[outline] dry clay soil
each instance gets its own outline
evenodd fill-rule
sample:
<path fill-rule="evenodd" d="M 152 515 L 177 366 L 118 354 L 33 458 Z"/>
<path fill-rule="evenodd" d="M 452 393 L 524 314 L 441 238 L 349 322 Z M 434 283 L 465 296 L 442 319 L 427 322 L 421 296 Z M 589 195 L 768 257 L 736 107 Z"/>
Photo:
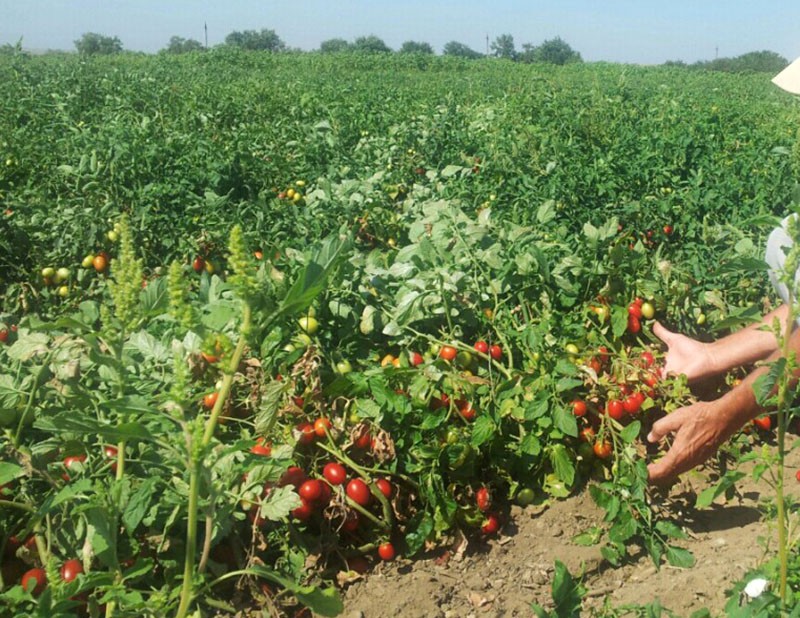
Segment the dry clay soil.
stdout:
<path fill-rule="evenodd" d="M 556 559 L 564 563 L 573 575 L 584 573 L 583 582 L 588 590 L 582 606 L 586 615 L 606 603 L 615 608 L 658 601 L 677 616 L 690 616 L 693 611 L 707 607 L 713 616 L 722 616 L 732 587 L 749 571 L 775 555 L 776 531 L 763 516 L 763 506 L 773 498 L 773 491 L 763 480 L 756 484 L 749 475 L 737 484 L 737 496 L 727 502 L 721 499 L 705 510 L 693 508 L 695 495 L 707 484 L 702 470 L 689 474 L 668 492 L 668 516 L 683 525 L 688 537 L 677 544 L 693 552 L 697 563 L 688 570 L 663 565 L 657 570 L 648 556 L 631 548 L 634 558 L 626 565 L 615 569 L 602 560 L 599 547 L 576 546 L 571 537 L 601 522 L 603 513 L 594 504 L 587 493 L 541 506 L 513 507 L 501 534 L 485 542 L 471 541 L 464 551 L 443 551 L 427 559 L 407 560 L 400 558 L 391 563 L 381 564 L 360 580 L 350 583 L 344 591 L 344 618 L 467 618 L 532 616 L 531 602 L 551 607 L 551 583 Z M 797 496 L 799 485 L 794 474 L 800 465 L 800 448 L 788 454 L 786 470 L 786 491 Z"/>

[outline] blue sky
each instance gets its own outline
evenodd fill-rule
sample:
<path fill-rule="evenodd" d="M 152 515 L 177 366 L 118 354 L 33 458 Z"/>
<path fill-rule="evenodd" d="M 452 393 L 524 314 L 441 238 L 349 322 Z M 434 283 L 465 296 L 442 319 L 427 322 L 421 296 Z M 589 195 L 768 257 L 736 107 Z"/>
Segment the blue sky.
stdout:
<path fill-rule="evenodd" d="M 0 44 L 22 42 L 29 49 L 74 49 L 74 41 L 87 31 L 120 37 L 125 49 L 150 52 L 161 50 L 173 35 L 204 41 L 203 24 L 208 23 L 208 45 L 218 44 L 233 30 L 271 28 L 288 46 L 308 50 L 316 49 L 323 40 L 337 37 L 349 40 L 374 33 L 395 50 L 406 40 L 426 41 L 439 52 L 447 41 L 455 40 L 485 52 L 487 34 L 490 41 L 502 34 L 511 34 L 519 51 L 524 43 L 539 44 L 558 35 L 583 55 L 584 60 L 655 64 L 670 60 L 694 61 L 739 55 L 751 51 L 772 50 L 792 60 L 800 55 L 800 3 L 795 0 L 724 1 L 680 0 L 653 2 L 642 0 L 479 0 L 404 0 L 303 0 L 250 2 L 235 0 L 0 0 Z"/>

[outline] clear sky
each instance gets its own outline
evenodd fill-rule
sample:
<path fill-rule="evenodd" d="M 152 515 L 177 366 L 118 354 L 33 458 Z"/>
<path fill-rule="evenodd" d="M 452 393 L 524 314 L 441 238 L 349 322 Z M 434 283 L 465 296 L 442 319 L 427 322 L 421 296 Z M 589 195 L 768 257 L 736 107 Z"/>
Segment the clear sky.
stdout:
<path fill-rule="evenodd" d="M 453 39 L 485 53 L 487 35 L 490 41 L 502 34 L 512 34 L 517 49 L 560 36 L 586 60 L 654 64 L 672 60 L 693 61 L 735 56 L 751 51 L 772 50 L 791 60 L 800 56 L 800 3 L 796 0 L 605 0 L 402 0 L 287 0 L 283 1 L 205 0 L 0 0 L 0 44 L 22 42 L 25 49 L 74 49 L 74 41 L 87 31 L 119 37 L 125 49 L 152 53 L 166 46 L 172 35 L 204 41 L 204 22 L 208 25 L 208 45 L 220 44 L 230 31 L 268 28 L 274 30 L 288 46 L 305 50 L 317 49 L 322 41 L 336 37 L 351 41 L 358 36 L 374 34 L 395 50 L 408 40 L 429 42 L 439 54 L 444 44 Z"/>

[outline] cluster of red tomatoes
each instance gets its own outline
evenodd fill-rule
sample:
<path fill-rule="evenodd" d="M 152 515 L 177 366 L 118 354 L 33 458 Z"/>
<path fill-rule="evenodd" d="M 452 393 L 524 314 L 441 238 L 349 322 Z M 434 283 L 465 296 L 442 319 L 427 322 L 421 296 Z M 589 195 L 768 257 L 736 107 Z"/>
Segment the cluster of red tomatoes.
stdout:
<path fill-rule="evenodd" d="M 373 544 L 381 560 L 388 561 L 395 558 L 396 550 L 390 538 L 391 530 L 384 518 L 385 508 L 396 493 L 395 485 L 383 475 L 367 476 L 363 469 L 348 469 L 344 463 L 332 457 L 323 461 L 317 460 L 311 466 L 315 469 L 307 471 L 296 465 L 288 467 L 277 482 L 278 487 L 293 487 L 300 500 L 300 505 L 292 510 L 291 515 L 295 521 L 310 525 L 317 519 L 320 526 L 323 521 L 337 531 L 341 537 L 361 547 L 365 536 L 379 539 Z M 303 422 L 296 426 L 297 443 L 299 447 L 308 447 L 318 441 L 329 439 L 334 431 L 332 422 L 327 417 L 319 417 L 313 422 Z M 348 448 L 352 457 L 360 457 L 374 445 L 367 425 L 360 424 L 353 433 L 354 438 Z M 259 505 L 245 503 L 250 521 L 260 527 L 268 526 L 268 522 L 259 516 Z M 252 454 L 267 457 L 272 454 L 271 446 L 261 437 L 250 450 Z M 274 486 L 268 482 L 263 489 L 262 497 L 268 496 Z"/>

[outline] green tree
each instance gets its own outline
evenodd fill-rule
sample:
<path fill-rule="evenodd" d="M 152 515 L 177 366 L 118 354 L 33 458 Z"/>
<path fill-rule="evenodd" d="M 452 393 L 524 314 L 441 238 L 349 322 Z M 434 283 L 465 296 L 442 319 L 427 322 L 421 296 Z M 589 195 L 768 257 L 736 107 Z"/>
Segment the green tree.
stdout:
<path fill-rule="evenodd" d="M 334 53 L 350 50 L 350 44 L 345 40 L 341 38 L 334 38 L 322 42 L 320 45 L 320 51 L 324 53 Z"/>
<path fill-rule="evenodd" d="M 260 51 L 280 52 L 286 49 L 285 44 L 273 29 L 263 29 L 259 31 L 252 30 L 236 31 L 229 33 L 225 38 L 225 44 L 231 46 L 238 47 L 249 50 Z"/>
<path fill-rule="evenodd" d="M 495 39 L 491 44 L 491 48 L 493 55 L 500 58 L 504 58 L 512 60 L 516 59 L 516 54 L 513 36 L 510 34 L 502 34 Z"/>
<path fill-rule="evenodd" d="M 443 52 L 444 55 L 452 56 L 470 59 L 476 59 L 482 57 L 482 54 L 473 50 L 464 44 L 456 41 L 451 41 L 444 45 Z"/>
<path fill-rule="evenodd" d="M 520 57 L 521 61 L 528 62 L 548 63 L 550 64 L 563 65 L 582 61 L 581 54 L 572 49 L 570 45 L 564 41 L 559 36 L 554 39 L 547 40 L 537 47 L 530 44 L 523 45 L 523 52 Z"/>
<path fill-rule="evenodd" d="M 432 55 L 435 53 L 433 47 L 429 44 L 425 42 L 407 41 L 402 44 L 399 53 L 411 53 Z"/>
<path fill-rule="evenodd" d="M 392 51 L 382 39 L 374 35 L 369 35 L 356 38 L 352 46 L 353 50 L 371 53 L 384 53 Z"/>
<path fill-rule="evenodd" d="M 204 48 L 202 44 L 198 41 L 193 39 L 185 39 L 179 36 L 172 36 L 167 46 L 163 51 L 170 53 L 177 54 L 203 50 Z"/>
<path fill-rule="evenodd" d="M 83 55 L 102 55 L 120 53 L 123 49 L 122 43 L 118 37 L 112 37 L 90 32 L 91 33 L 84 33 L 80 39 L 73 41 L 78 52 Z"/>

